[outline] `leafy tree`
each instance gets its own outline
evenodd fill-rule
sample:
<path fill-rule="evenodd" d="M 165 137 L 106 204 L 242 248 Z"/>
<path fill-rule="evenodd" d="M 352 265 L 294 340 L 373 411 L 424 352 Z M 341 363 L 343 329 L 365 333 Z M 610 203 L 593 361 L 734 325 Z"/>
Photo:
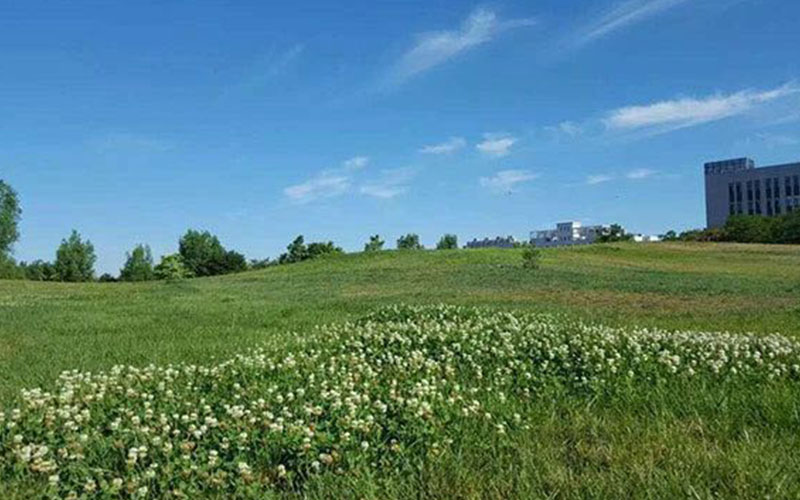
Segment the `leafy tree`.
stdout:
<path fill-rule="evenodd" d="M 300 262 L 305 260 L 319 257 L 324 255 L 344 253 L 342 249 L 334 245 L 332 241 L 324 242 L 312 242 L 306 246 L 304 242 L 304 237 L 300 235 L 295 238 L 291 244 L 287 246 L 287 253 L 282 254 L 279 258 L 279 263 L 283 264 Z"/>
<path fill-rule="evenodd" d="M 108 273 L 104 273 L 98 278 L 98 282 L 105 283 L 109 283 L 121 281 L 119 279 L 115 277 Z"/>
<path fill-rule="evenodd" d="M 364 252 L 381 251 L 385 242 L 380 237 L 377 233 L 376 235 L 370 236 L 369 242 L 365 243 Z"/>
<path fill-rule="evenodd" d="M 423 249 L 424 247 L 420 244 L 418 234 L 410 233 L 405 235 L 398 238 L 397 243 L 397 249 L 408 250 L 414 250 Z"/>
<path fill-rule="evenodd" d="M 302 235 L 298 235 L 293 241 L 292 243 L 287 246 L 287 252 L 281 255 L 279 258 L 279 263 L 293 263 L 300 262 L 308 258 L 308 251 L 304 243 L 304 238 Z"/>
<path fill-rule="evenodd" d="M 19 238 L 18 224 L 21 214 L 21 209 L 16 191 L 8 184 L 0 180 L 0 256 L 10 256 L 11 250 L 13 245 Z"/>
<path fill-rule="evenodd" d="M 724 236 L 724 240 L 748 243 L 764 243 L 777 242 L 781 236 L 783 218 L 765 217 L 758 215 L 734 215 L 728 218 L 722 229 Z"/>
<path fill-rule="evenodd" d="M 226 251 L 216 236 L 207 231 L 201 232 L 190 228 L 179 241 L 179 253 L 181 256 L 184 264 L 191 272 L 195 277 L 210 276 L 223 273 L 219 268 L 221 263 L 225 258 Z"/>
<path fill-rule="evenodd" d="M 221 274 L 233 273 L 246 271 L 248 267 L 246 259 L 244 255 L 233 250 L 229 250 L 224 253 L 218 267 Z"/>
<path fill-rule="evenodd" d="M 140 244 L 135 247 L 132 252 L 127 253 L 126 261 L 120 272 L 120 281 L 148 281 L 155 278 L 153 266 L 153 260 L 151 250 L 149 246 Z"/>
<path fill-rule="evenodd" d="M 170 255 L 162 256 L 160 263 L 154 267 L 154 274 L 156 278 L 160 280 L 175 281 L 193 277 L 191 270 L 185 264 L 181 255 L 176 253 Z"/>
<path fill-rule="evenodd" d="M 633 239 L 633 235 L 627 234 L 622 226 L 618 224 L 613 224 L 608 228 L 604 229 L 601 235 L 597 239 L 596 241 L 602 243 L 625 241 L 629 241 Z"/>
<path fill-rule="evenodd" d="M 73 230 L 69 238 L 63 240 L 57 251 L 55 264 L 54 265 L 57 277 L 60 281 L 75 282 L 92 281 L 94 276 L 94 271 L 93 267 L 96 260 L 94 248 L 89 240 L 83 241 L 77 231 Z"/>
<path fill-rule="evenodd" d="M 782 224 L 780 228 L 779 242 L 789 244 L 800 244 L 800 209 L 796 209 L 788 214 L 787 214 L 782 217 Z"/>
<path fill-rule="evenodd" d="M 678 234 L 673 230 L 669 230 L 661 236 L 662 241 L 676 241 L 680 238 L 678 238 Z"/>
<path fill-rule="evenodd" d="M 457 236 L 453 234 L 444 234 L 436 245 L 437 250 L 456 249 L 458 248 Z"/>
<path fill-rule="evenodd" d="M 0 253 L 0 279 L 25 279 L 25 268 L 17 264 L 14 259 L 9 256 Z"/>
<path fill-rule="evenodd" d="M 541 255 L 541 251 L 532 244 L 523 248 L 522 255 L 523 264 L 522 264 L 524 268 L 533 269 L 537 269 L 540 267 Z"/>
<path fill-rule="evenodd" d="M 21 263 L 21 265 L 24 269 L 26 279 L 34 281 L 54 281 L 58 279 L 58 276 L 55 267 L 52 263 L 40 260 L 36 260 L 28 264 Z"/>

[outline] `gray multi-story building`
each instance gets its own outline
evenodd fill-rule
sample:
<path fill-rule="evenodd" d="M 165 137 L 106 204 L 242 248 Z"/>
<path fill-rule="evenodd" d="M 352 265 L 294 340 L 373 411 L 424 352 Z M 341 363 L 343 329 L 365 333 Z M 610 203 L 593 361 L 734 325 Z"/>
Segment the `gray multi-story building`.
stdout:
<path fill-rule="evenodd" d="M 480 240 L 474 239 L 466 244 L 466 248 L 488 248 L 492 247 L 499 248 L 514 248 L 516 241 L 513 236 L 501 237 L 499 236 L 493 239 L 487 238 Z"/>
<path fill-rule="evenodd" d="M 707 228 L 722 227 L 730 215 L 741 214 L 771 216 L 780 215 L 800 208 L 800 162 L 761 167 L 756 168 L 754 160 L 747 158 L 737 158 L 728 160 L 709 162 L 704 164 Z"/>

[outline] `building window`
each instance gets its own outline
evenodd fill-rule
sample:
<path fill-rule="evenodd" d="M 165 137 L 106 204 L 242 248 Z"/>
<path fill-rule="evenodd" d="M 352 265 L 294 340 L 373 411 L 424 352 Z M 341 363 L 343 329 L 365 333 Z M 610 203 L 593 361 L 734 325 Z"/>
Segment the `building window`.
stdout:
<path fill-rule="evenodd" d="M 754 202 L 750 201 L 748 203 L 748 215 L 754 215 L 754 208 L 753 203 Z"/>
<path fill-rule="evenodd" d="M 772 184 L 771 179 L 766 179 L 765 184 L 766 198 L 771 200 L 772 196 Z"/>
<path fill-rule="evenodd" d="M 741 182 L 737 182 L 736 185 L 736 199 L 737 203 L 741 203 L 742 199 L 742 189 Z M 741 209 L 739 211 L 741 214 Z"/>
<path fill-rule="evenodd" d="M 763 214 L 762 213 L 761 209 L 761 205 L 760 201 L 757 200 L 755 203 L 755 213 L 759 215 Z"/>
<path fill-rule="evenodd" d="M 753 198 L 753 185 L 752 181 L 747 181 L 746 187 L 747 189 L 747 198 L 748 202 L 752 202 Z"/>
<path fill-rule="evenodd" d="M 773 187 L 774 195 L 775 199 L 780 197 L 779 180 L 777 177 L 773 179 Z"/>
<path fill-rule="evenodd" d="M 729 199 L 729 203 L 732 204 L 734 203 L 734 186 L 732 182 L 728 184 Z"/>
<path fill-rule="evenodd" d="M 756 201 L 761 199 L 760 182 L 760 179 L 759 181 L 758 179 L 754 181 L 754 187 Z"/>
<path fill-rule="evenodd" d="M 774 202 L 774 211 L 776 215 L 780 215 L 781 213 L 781 205 L 779 200 L 777 198 Z"/>
<path fill-rule="evenodd" d="M 794 192 L 794 196 L 800 196 L 800 176 L 796 175 L 794 177 L 793 175 Z"/>
<path fill-rule="evenodd" d="M 771 200 L 767 200 L 766 206 L 767 216 L 772 216 L 773 214 L 773 206 Z"/>
<path fill-rule="evenodd" d="M 786 197 L 791 196 L 792 191 L 791 182 L 791 178 L 787 176 L 786 178 L 785 176 L 785 183 L 784 196 Z"/>
<path fill-rule="evenodd" d="M 735 213 L 735 206 L 734 204 L 730 204 L 729 207 L 729 215 L 734 215 Z"/>

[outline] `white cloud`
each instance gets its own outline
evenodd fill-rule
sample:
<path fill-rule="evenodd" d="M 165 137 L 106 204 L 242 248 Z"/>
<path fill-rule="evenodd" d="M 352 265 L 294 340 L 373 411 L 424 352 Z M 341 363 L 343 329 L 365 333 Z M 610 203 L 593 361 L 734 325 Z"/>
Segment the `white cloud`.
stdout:
<path fill-rule="evenodd" d="M 286 73 L 301 55 L 304 49 L 303 44 L 296 44 L 284 50 L 278 50 L 274 48 L 264 55 L 242 74 L 238 81 L 234 83 L 224 90 L 223 96 L 229 96 L 244 93 L 252 93 L 260 91 L 272 81 L 277 78 Z"/>
<path fill-rule="evenodd" d="M 574 47 L 578 47 L 609 35 L 616 31 L 643 21 L 669 9 L 687 2 L 689 0 L 627 0 L 618 3 L 596 19 L 571 35 L 569 43 Z"/>
<path fill-rule="evenodd" d="M 481 177 L 479 180 L 480 185 L 495 193 L 511 192 L 516 184 L 533 180 L 540 176 L 527 170 L 521 170 L 512 169 L 497 172 L 493 177 Z"/>
<path fill-rule="evenodd" d="M 638 180 L 645 179 L 651 177 L 657 173 L 655 170 L 644 168 L 640 168 L 629 171 L 626 175 L 627 178 L 633 180 Z"/>
<path fill-rule="evenodd" d="M 450 154 L 466 146 L 466 139 L 459 137 L 453 137 L 442 143 L 424 146 L 419 151 L 420 153 L 431 154 Z"/>
<path fill-rule="evenodd" d="M 359 190 L 362 194 L 378 198 L 385 199 L 393 198 L 406 192 L 408 187 L 407 184 L 412 179 L 415 174 L 414 168 L 399 168 L 395 169 L 382 170 L 380 178 L 374 180 L 363 184 Z"/>
<path fill-rule="evenodd" d="M 570 136 L 574 136 L 578 135 L 582 132 L 582 128 L 578 125 L 573 122 L 569 121 L 564 121 L 557 126 L 557 130 L 565 134 Z"/>
<path fill-rule="evenodd" d="M 483 153 L 490 156 L 500 157 L 507 156 L 510 152 L 511 147 L 517 142 L 517 139 L 511 136 L 500 134 L 484 134 L 484 140 L 476 145 L 476 148 Z"/>
<path fill-rule="evenodd" d="M 587 176 L 586 180 L 586 184 L 591 185 L 595 185 L 607 182 L 613 180 L 613 176 L 606 174 L 598 174 L 596 175 L 591 175 Z"/>
<path fill-rule="evenodd" d="M 350 181 L 348 177 L 343 175 L 333 175 L 329 172 L 323 172 L 306 182 L 288 187 L 284 189 L 285 195 L 295 202 L 300 203 L 307 203 L 322 198 L 327 198 L 337 196 L 343 194 L 349 189 Z"/>
<path fill-rule="evenodd" d="M 319 199 L 329 198 L 341 195 L 349 191 L 352 184 L 352 177 L 354 172 L 362 169 L 369 163 L 369 158 L 364 156 L 356 156 L 344 161 L 340 167 L 321 171 L 306 182 L 284 188 L 284 193 L 292 202 L 303 204 Z"/>
<path fill-rule="evenodd" d="M 479 8 L 474 10 L 458 29 L 432 32 L 419 35 L 416 44 L 404 54 L 391 70 L 389 77 L 391 83 L 397 84 L 443 63 L 457 55 L 469 49 L 488 42 L 500 33 L 512 28 L 532 25 L 536 22 L 531 19 L 518 19 L 506 21 L 501 21 L 493 11 L 483 8 Z"/>
<path fill-rule="evenodd" d="M 703 98 L 683 98 L 658 102 L 646 105 L 628 106 L 611 111 L 603 122 L 608 129 L 629 130 L 648 128 L 658 131 L 667 131 L 715 121 L 742 114 L 762 104 L 800 92 L 800 88 L 793 84 L 789 84 L 774 89 L 760 92 L 745 90 L 729 95 L 719 94 Z"/>
<path fill-rule="evenodd" d="M 358 156 L 350 158 L 343 163 L 344 168 L 348 170 L 359 170 L 365 167 L 369 162 L 369 158 L 364 156 Z"/>

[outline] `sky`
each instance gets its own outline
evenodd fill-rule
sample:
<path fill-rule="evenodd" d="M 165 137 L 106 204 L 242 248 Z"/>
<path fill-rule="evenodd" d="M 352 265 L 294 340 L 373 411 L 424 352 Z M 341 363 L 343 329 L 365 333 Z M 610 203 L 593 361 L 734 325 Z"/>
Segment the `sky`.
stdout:
<path fill-rule="evenodd" d="M 140 242 L 150 245 L 156 257 L 175 252 L 180 235 L 189 228 L 206 229 L 249 258 L 276 257 L 298 233 L 308 241 L 331 240 L 349 251 L 359 251 L 371 234 L 380 234 L 391 248 L 399 235 L 414 231 L 429 248 L 444 233 L 456 233 L 462 245 L 471 239 L 507 235 L 526 240 L 530 231 L 574 219 L 586 224 L 621 223 L 631 232 L 655 234 L 705 225 L 702 163 L 746 155 L 762 165 L 800 160 L 800 2 L 785 0 L 551 0 L 478 3 L 434 0 L 318 2 L 100 1 L 43 2 L 5 1 L 0 8 L 0 177 L 18 190 L 23 210 L 16 260 L 53 259 L 58 245 L 74 228 L 95 245 L 98 272 L 118 273 L 127 252 Z"/>

